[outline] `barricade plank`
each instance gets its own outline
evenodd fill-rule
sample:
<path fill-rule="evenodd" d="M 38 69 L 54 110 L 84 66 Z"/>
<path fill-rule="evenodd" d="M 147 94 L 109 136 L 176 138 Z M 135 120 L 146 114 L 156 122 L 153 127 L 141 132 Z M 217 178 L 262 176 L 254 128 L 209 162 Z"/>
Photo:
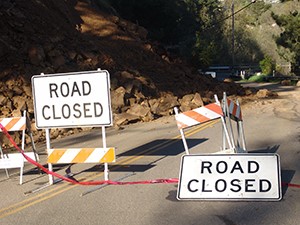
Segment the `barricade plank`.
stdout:
<path fill-rule="evenodd" d="M 26 126 L 26 117 L 13 117 L 11 118 L 0 118 L 0 122 L 4 127 L 7 131 L 20 131 L 25 130 Z M 1 128 L 0 131 L 1 132 L 2 132 Z"/>
<path fill-rule="evenodd" d="M 113 148 L 69 148 L 67 149 L 48 149 L 48 163 L 56 164 L 63 163 L 108 163 L 115 162 L 115 149 Z"/>
<path fill-rule="evenodd" d="M 234 117 L 237 120 L 242 121 L 242 115 L 240 106 L 235 103 L 235 102 L 229 99 L 227 99 L 227 102 L 229 110 L 230 115 Z"/>
<path fill-rule="evenodd" d="M 192 110 L 183 112 L 179 114 L 175 115 L 176 120 L 178 128 L 178 129 L 182 129 L 200 124 L 201 123 L 207 122 L 211 120 L 217 119 L 223 116 L 223 114 L 221 106 L 217 103 L 212 103 L 205 106 L 200 107 Z"/>

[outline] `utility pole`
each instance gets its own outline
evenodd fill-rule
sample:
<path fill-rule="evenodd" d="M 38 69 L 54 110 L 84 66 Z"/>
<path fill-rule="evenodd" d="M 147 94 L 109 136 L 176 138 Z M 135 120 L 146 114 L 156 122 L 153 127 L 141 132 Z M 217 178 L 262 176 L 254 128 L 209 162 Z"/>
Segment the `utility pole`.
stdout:
<path fill-rule="evenodd" d="M 235 59 L 235 34 L 234 36 L 235 28 L 235 17 L 234 13 L 235 15 L 234 10 L 234 0 L 232 0 L 231 8 L 232 20 L 232 75 L 234 75 Z"/>
<path fill-rule="evenodd" d="M 232 25 L 231 24 L 232 32 L 232 75 L 234 74 L 235 62 L 235 33 L 234 35 L 235 31 L 235 14 L 236 14 L 248 7 L 256 2 L 256 0 L 250 0 L 252 1 L 245 6 L 235 12 L 234 1 L 235 0 L 232 0 L 231 5 L 231 9 Z"/>

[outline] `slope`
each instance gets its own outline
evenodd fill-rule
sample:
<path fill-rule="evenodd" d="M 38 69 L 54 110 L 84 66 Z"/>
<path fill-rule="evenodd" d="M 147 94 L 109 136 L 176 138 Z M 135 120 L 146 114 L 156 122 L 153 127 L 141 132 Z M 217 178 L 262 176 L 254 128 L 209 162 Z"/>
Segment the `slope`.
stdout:
<path fill-rule="evenodd" d="M 127 117 L 120 119 L 119 125 L 135 121 L 147 121 L 165 115 L 173 114 L 172 107 L 182 105 L 183 96 L 191 95 L 190 102 L 197 97 L 201 97 L 201 104 L 210 102 L 214 93 L 221 95 L 224 90 L 230 95 L 235 94 L 244 94 L 243 90 L 240 86 L 233 83 L 223 83 L 206 76 L 199 75 L 196 70 L 178 58 L 173 57 L 157 44 L 151 43 L 147 38 L 147 31 L 142 27 L 106 13 L 95 7 L 88 0 L 69 0 L 65 1 L 45 0 L 1 0 L 0 5 L 0 25 L 1 29 L 0 46 L 0 95 L 1 117 L 19 116 L 23 110 L 27 110 L 29 114 L 36 141 L 44 138 L 42 132 L 34 129 L 34 115 L 30 80 L 33 75 L 44 73 L 57 73 L 94 70 L 98 68 L 109 70 L 111 76 L 112 106 L 115 117 L 119 119 L 122 114 Z M 58 132 L 54 131 L 56 137 L 67 130 Z M 146 112 L 141 116 L 141 105 Z M 199 103 L 188 106 L 191 107 L 199 106 Z"/>

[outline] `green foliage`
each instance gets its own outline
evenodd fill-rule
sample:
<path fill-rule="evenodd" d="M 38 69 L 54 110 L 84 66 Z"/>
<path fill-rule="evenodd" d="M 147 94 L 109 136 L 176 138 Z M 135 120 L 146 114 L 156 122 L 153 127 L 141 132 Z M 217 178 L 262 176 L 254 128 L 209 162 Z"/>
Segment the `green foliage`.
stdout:
<path fill-rule="evenodd" d="M 222 30 L 222 24 L 218 23 L 224 15 L 220 11 L 220 6 L 217 1 L 211 0 L 185 0 L 189 11 L 193 15 L 198 24 L 198 28 L 194 35 L 196 35 L 195 44 L 192 50 L 191 60 L 196 65 L 203 68 L 208 67 L 208 66 L 217 62 L 222 54 L 220 54 L 222 47 L 227 45 L 224 42 L 224 36 Z"/>
<path fill-rule="evenodd" d="M 255 75 L 251 76 L 248 80 L 248 81 L 255 82 L 264 82 L 266 78 L 266 76 L 264 75 Z"/>
<path fill-rule="evenodd" d="M 263 31 L 258 27 L 268 28 L 265 32 L 269 34 L 275 29 L 269 25 L 273 22 L 269 15 L 268 11 L 275 5 L 284 5 L 285 3 L 272 4 L 267 4 L 263 1 L 257 1 L 251 4 L 251 0 L 228 1 L 212 0 L 101 0 L 94 0 L 100 2 L 104 8 L 112 9 L 125 19 L 129 20 L 146 28 L 149 32 L 148 36 L 151 40 L 160 42 L 166 46 L 170 46 L 191 62 L 198 67 L 203 68 L 213 64 L 226 65 L 231 65 L 234 61 L 235 65 L 256 64 L 265 57 L 262 50 L 274 58 L 274 54 L 284 56 L 287 61 L 299 62 L 300 55 L 299 38 L 299 14 L 295 12 L 286 17 L 278 16 L 273 14 L 274 19 L 285 30 L 277 39 L 278 46 L 290 49 L 290 55 L 284 55 L 288 51 L 281 51 L 275 52 L 274 47 L 274 42 L 270 43 L 271 36 L 265 35 Z M 262 15 L 268 18 L 268 22 L 261 20 Z M 265 49 L 266 44 L 260 43 L 268 43 L 267 48 L 273 49 Z M 232 29 L 232 21 L 234 21 L 234 29 Z M 234 17 L 231 16 L 234 9 Z M 266 26 L 260 26 L 265 22 Z M 234 1 L 234 8 L 232 4 Z"/>
<path fill-rule="evenodd" d="M 192 18 L 187 11 L 187 8 L 184 1 L 176 0 L 142 0 L 144 1 L 136 0 L 110 0 L 112 7 L 116 9 L 121 16 L 122 17 L 133 22 L 135 22 L 144 27 L 149 31 L 149 38 L 166 44 L 175 44 L 186 38 L 186 35 L 189 35 L 196 25 Z"/>
<path fill-rule="evenodd" d="M 266 75 L 270 75 L 272 74 L 274 69 L 275 69 L 275 64 L 270 56 L 265 56 L 265 58 L 259 62 L 259 64 L 263 74 Z"/>
<path fill-rule="evenodd" d="M 283 31 L 280 35 L 276 37 L 276 41 L 277 45 L 286 48 L 290 50 L 291 54 L 285 57 L 290 59 L 293 65 L 293 67 L 300 66 L 299 64 L 300 60 L 300 13 L 296 10 L 295 10 L 286 15 L 277 15 L 273 13 L 272 14 L 273 19 L 274 19 L 279 26 L 283 29 Z"/>

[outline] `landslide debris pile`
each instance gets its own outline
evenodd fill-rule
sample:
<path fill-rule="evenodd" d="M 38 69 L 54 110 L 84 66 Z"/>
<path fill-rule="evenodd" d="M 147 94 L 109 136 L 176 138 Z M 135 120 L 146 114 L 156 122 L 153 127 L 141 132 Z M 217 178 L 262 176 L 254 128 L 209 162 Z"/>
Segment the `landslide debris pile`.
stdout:
<path fill-rule="evenodd" d="M 68 0 L 63 1 L 49 0 L 0 0 L 0 25 L 1 29 L 0 44 L 0 117 L 7 117 L 20 116 L 25 109 L 30 119 L 35 141 L 44 141 L 44 132 L 35 128 L 31 83 L 31 76 L 41 74 L 71 72 L 95 70 L 99 68 L 109 71 L 111 79 L 111 86 L 112 108 L 114 116 L 114 123 L 117 127 L 132 122 L 149 121 L 158 117 L 173 114 L 173 106 L 180 106 L 182 110 L 186 110 L 197 107 L 210 102 L 213 98 L 213 93 L 221 96 L 225 90 L 229 95 L 236 94 L 243 94 L 243 90 L 240 86 L 233 83 L 219 82 L 209 77 L 199 75 L 197 71 L 179 59 L 170 56 L 168 52 L 147 40 L 147 30 L 135 24 L 113 15 L 108 14 L 93 6 L 92 1 Z M 55 138 L 78 131 L 79 129 L 51 129 L 51 136 Z M 18 141 L 18 134 L 13 137 Z M 4 145 L 8 144 L 3 138 Z"/>

